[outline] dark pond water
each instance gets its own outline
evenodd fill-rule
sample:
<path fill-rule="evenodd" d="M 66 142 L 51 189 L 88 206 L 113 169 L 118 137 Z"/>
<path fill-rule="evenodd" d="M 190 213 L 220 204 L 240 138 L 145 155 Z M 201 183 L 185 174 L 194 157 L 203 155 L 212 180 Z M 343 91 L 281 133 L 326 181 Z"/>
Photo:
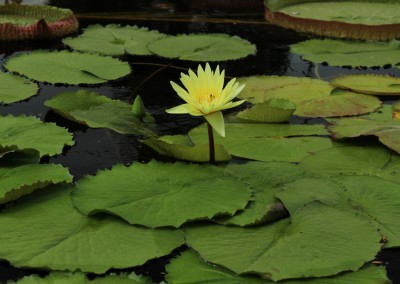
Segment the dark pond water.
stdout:
<path fill-rule="evenodd" d="M 256 75 L 283 75 L 317 77 L 313 64 L 303 61 L 297 56 L 289 53 L 289 45 L 305 39 L 306 36 L 269 25 L 265 22 L 263 14 L 263 5 L 261 0 L 237 1 L 233 0 L 211 1 L 190 0 L 162 1 L 137 1 L 118 0 L 110 1 L 88 0 L 73 1 L 69 0 L 31 0 L 24 3 L 46 4 L 69 8 L 77 14 L 81 27 L 97 23 L 105 24 L 116 23 L 143 26 L 169 34 L 214 32 L 240 36 L 257 45 L 257 54 L 237 61 L 220 62 L 220 67 L 226 70 L 226 75 L 234 77 Z M 73 134 L 77 145 L 65 150 L 63 154 L 50 158 L 49 162 L 62 164 L 70 168 L 71 173 L 78 179 L 87 174 L 93 174 L 99 169 L 109 168 L 118 163 L 129 164 L 133 161 L 146 161 L 156 157 L 155 153 L 141 144 L 138 136 L 122 135 L 106 129 L 89 129 L 62 118 L 44 106 L 43 102 L 64 91 L 87 88 L 112 98 L 131 102 L 140 94 L 146 106 L 157 120 L 157 130 L 160 135 L 184 133 L 203 121 L 192 117 L 166 115 L 165 109 L 178 104 L 179 100 L 170 86 L 169 81 L 178 79 L 180 72 L 185 71 L 189 68 L 195 69 L 199 63 L 163 59 L 155 56 L 126 56 L 121 59 L 128 61 L 133 69 L 132 74 L 117 81 L 94 87 L 56 86 L 40 83 L 40 95 L 19 103 L 0 106 L 0 114 L 24 114 L 37 116 L 48 122 L 54 122 L 69 129 Z M 40 48 L 53 49 L 65 48 L 58 39 L 53 41 L 0 43 L 0 65 L 12 54 Z M 400 76 L 399 69 L 371 69 L 365 70 L 336 68 L 320 65 L 317 70 L 321 79 L 328 79 L 343 73 L 389 73 Z M 378 259 L 387 265 L 388 275 L 396 283 L 400 283 L 400 250 L 385 250 L 378 255 Z M 149 263 L 133 270 L 139 273 L 148 274 L 157 282 L 163 279 L 163 267 L 168 258 L 163 258 Z M 3 262 L 0 266 L 0 281 L 19 278 L 33 272 L 12 267 Z"/>

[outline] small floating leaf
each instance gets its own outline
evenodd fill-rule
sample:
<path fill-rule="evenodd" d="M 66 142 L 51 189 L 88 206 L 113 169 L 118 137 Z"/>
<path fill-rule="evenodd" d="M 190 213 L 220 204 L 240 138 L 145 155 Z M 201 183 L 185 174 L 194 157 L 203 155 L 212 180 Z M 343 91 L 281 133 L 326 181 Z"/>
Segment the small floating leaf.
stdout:
<path fill-rule="evenodd" d="M 353 91 L 362 93 L 366 94 L 381 95 L 400 95 L 400 78 L 385 75 L 371 74 L 359 74 L 355 75 L 345 75 L 337 77 L 330 82 L 330 84 L 336 87 L 344 89 L 349 89 Z"/>
<path fill-rule="evenodd" d="M 96 24 L 98 25 L 92 25 L 85 28 L 83 34 L 75 38 L 67 38 L 63 39 L 63 43 L 76 50 L 88 52 L 93 52 L 107 55 L 118 56 L 127 53 L 133 55 L 147 55 L 151 54 L 147 47 L 150 42 L 165 37 L 165 35 L 153 30 L 149 30 L 146 28 L 140 28 L 136 26 L 123 26 L 112 24 L 104 26 Z"/>
<path fill-rule="evenodd" d="M 142 123 L 132 112 L 132 107 L 130 104 L 117 100 L 110 99 L 95 92 L 91 92 L 86 90 L 81 90 L 74 92 L 68 92 L 62 93 L 45 102 L 45 105 L 51 108 L 61 115 L 78 123 L 84 124 L 90 127 L 97 128 L 107 128 L 123 134 L 141 134 L 147 136 L 155 136 L 155 134 Z"/>
<path fill-rule="evenodd" d="M 234 176 L 227 175 L 227 173 L 213 166 L 178 163 L 168 164 L 153 161 L 147 164 L 134 163 L 128 167 L 119 164 L 110 170 L 101 171 L 95 176 L 83 178 L 79 181 L 73 194 L 73 200 L 76 207 L 83 213 L 87 215 L 96 213 L 100 211 L 112 213 L 121 217 L 130 223 L 153 227 L 171 226 L 178 227 L 187 221 L 201 219 L 210 219 L 216 215 L 226 214 L 231 216 L 238 210 L 243 209 L 251 198 L 251 192 L 248 186 L 240 181 Z"/>
<path fill-rule="evenodd" d="M 35 149 L 39 151 L 40 156 L 48 155 L 51 156 L 61 153 L 65 145 L 72 146 L 74 143 L 72 134 L 65 129 L 57 126 L 53 123 L 43 123 L 39 118 L 20 115 L 22 116 L 13 116 L 9 115 L 4 117 L 0 117 L 0 147 L 3 148 L 13 147 L 21 150 L 26 149 Z"/>
<path fill-rule="evenodd" d="M 98 84 L 106 82 L 110 80 L 115 80 L 129 74 L 131 69 L 128 63 L 110 57 L 93 54 L 64 51 L 54 51 L 38 50 L 30 53 L 23 53 L 13 56 L 7 60 L 4 66 L 10 71 L 18 73 L 40 82 L 57 83 L 61 83 L 74 85 L 79 84 Z"/>
<path fill-rule="evenodd" d="M 28 98 L 34 95 L 38 92 L 38 85 L 28 80 L 11 74 L 0 72 L 0 102 L 7 104 L 17 102 Z"/>
<path fill-rule="evenodd" d="M 183 34 L 185 35 L 170 36 L 157 40 L 149 44 L 148 47 L 150 51 L 160 56 L 170 58 L 177 58 L 182 60 L 199 61 L 220 61 L 238 59 L 256 53 L 256 46 L 241 38 L 236 36 L 231 36 L 224 34 Z"/>
<path fill-rule="evenodd" d="M 177 247 L 182 245 L 184 241 L 180 230 L 159 229 L 148 229 L 129 225 L 114 217 L 88 218 L 77 211 L 72 204 L 69 190 L 58 187 L 35 192 L 27 198 L 22 199 L 15 205 L 2 211 L 2 218 L 0 218 L 0 259 L 6 259 L 16 266 L 23 267 L 43 268 L 55 270 L 64 270 L 103 273 L 112 268 L 126 268 L 144 264 L 147 260 L 168 254 Z M 116 244 L 110 247 L 105 247 L 104 244 Z"/>

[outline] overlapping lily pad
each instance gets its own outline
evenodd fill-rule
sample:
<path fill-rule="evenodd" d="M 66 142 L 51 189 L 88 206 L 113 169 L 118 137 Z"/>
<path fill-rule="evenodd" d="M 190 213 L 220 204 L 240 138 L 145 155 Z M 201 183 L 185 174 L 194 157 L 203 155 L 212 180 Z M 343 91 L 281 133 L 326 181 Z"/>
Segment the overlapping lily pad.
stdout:
<path fill-rule="evenodd" d="M 390 64 L 395 66 L 400 62 L 399 58 L 400 54 L 400 45 L 399 41 L 393 40 L 389 42 L 365 42 L 345 40 L 319 39 L 313 39 L 295 44 L 291 46 L 291 52 L 301 55 L 303 59 L 311 61 L 315 63 L 323 63 L 325 62 L 332 66 L 349 66 L 356 67 L 360 66 L 367 67 L 381 66 L 382 67 Z"/>
<path fill-rule="evenodd" d="M 147 55 L 151 54 L 147 47 L 150 42 L 164 37 L 167 35 L 162 34 L 157 31 L 146 28 L 140 28 L 136 26 L 122 26 L 111 24 L 104 26 L 96 24 L 98 25 L 92 25 L 85 28 L 83 34 L 75 38 L 69 38 L 63 39 L 63 43 L 76 50 L 88 52 L 93 52 L 107 55 L 118 56 L 127 53 L 133 55 Z"/>
<path fill-rule="evenodd" d="M 7 116 L 0 117 L 0 148 L 10 148 L 23 150 L 24 149 L 34 149 L 38 150 L 40 156 L 50 155 L 49 156 L 61 153 L 65 145 L 71 146 L 74 144 L 73 137 L 65 128 L 58 127 L 53 123 L 44 123 L 39 119 L 35 117 L 31 117 L 22 115 L 18 116 L 13 116 L 9 115 Z"/>
<path fill-rule="evenodd" d="M 326 135 L 327 133 L 323 125 L 287 125 L 265 124 L 233 123 L 226 123 L 226 137 L 215 137 L 216 143 L 223 145 L 231 155 L 244 158 L 268 162 L 275 161 L 298 162 L 306 156 L 319 150 L 331 148 L 332 144 L 331 140 L 327 138 L 310 136 L 308 135 Z M 194 144 L 199 145 L 208 143 L 206 124 L 190 130 L 189 135 Z"/>
<path fill-rule="evenodd" d="M 166 266 L 167 273 L 166 278 L 169 283 L 180 284 L 216 283 L 227 284 L 259 284 L 274 283 L 263 279 L 248 275 L 238 275 L 226 269 L 205 262 L 199 255 L 192 251 L 186 251 L 176 258 L 171 260 L 170 264 Z M 347 284 L 351 283 L 366 284 L 387 284 L 392 283 L 387 279 L 385 267 L 370 266 L 356 272 L 344 273 L 333 277 L 325 278 L 310 279 L 288 280 L 282 283 L 287 284 Z"/>
<path fill-rule="evenodd" d="M 346 75 L 337 77 L 330 82 L 333 86 L 338 87 L 344 89 L 349 89 L 353 91 L 362 93 L 366 94 L 381 95 L 400 95 L 400 78 L 384 75 L 360 74 L 358 75 Z"/>
<path fill-rule="evenodd" d="M 78 123 L 84 124 L 90 127 L 97 128 L 107 128 L 123 134 L 139 134 L 147 136 L 155 136 L 154 132 L 152 131 L 141 122 L 139 118 L 135 117 L 131 110 L 133 108 L 130 104 L 117 100 L 110 99 L 95 92 L 91 92 L 86 90 L 81 90 L 74 92 L 68 92 L 62 93 L 45 102 L 45 105 L 51 108 L 56 112 L 61 115 Z"/>
<path fill-rule="evenodd" d="M 251 191 L 247 184 L 241 182 L 234 176 L 229 175 L 220 169 L 210 166 L 193 165 L 181 163 L 170 164 L 153 161 L 147 164 L 135 163 L 128 167 L 119 164 L 110 170 L 101 171 L 95 176 L 83 178 L 79 181 L 73 194 L 73 200 L 76 207 L 84 214 L 94 214 L 100 211 L 112 213 L 121 217 L 132 224 L 138 224 L 150 227 L 172 226 L 177 227 L 188 221 L 200 219 L 209 219 L 220 214 L 232 215 L 238 210 L 243 209 L 251 198 Z"/>
<path fill-rule="evenodd" d="M 34 95 L 38 92 L 38 85 L 26 79 L 6 73 L 0 72 L 0 102 L 7 104 L 12 103 L 26 99 Z"/>
<path fill-rule="evenodd" d="M 224 34 L 184 34 L 182 35 L 166 37 L 150 43 L 147 48 L 152 52 L 160 56 L 170 58 L 177 58 L 182 60 L 199 61 L 220 61 L 238 59 L 256 53 L 256 46 L 246 40 L 236 36 L 231 36 Z"/>
<path fill-rule="evenodd" d="M 320 203 L 310 203 L 288 219 L 282 220 L 267 226 L 248 228 L 231 227 L 215 225 L 199 225 L 185 228 L 187 243 L 207 261 L 223 266 L 237 273 L 256 273 L 275 281 L 293 278 L 303 278 L 335 275 L 341 271 L 358 270 L 364 263 L 373 259 L 381 247 L 380 238 L 374 226 L 364 219 L 348 212 L 338 210 Z"/>
<path fill-rule="evenodd" d="M 8 260 L 15 266 L 41 268 L 56 270 L 67 270 L 72 271 L 79 270 L 86 272 L 103 273 L 111 268 L 125 268 L 144 264 L 147 260 L 168 254 L 175 248 L 183 244 L 183 236 L 179 230 L 159 229 L 148 229 L 132 226 L 114 217 L 88 218 L 77 211 L 73 206 L 70 199 L 70 191 L 64 188 L 52 188 L 35 192 L 27 198 L 21 199 L 19 203 L 3 211 L 0 221 L 0 258 Z"/>
<path fill-rule="evenodd" d="M 37 50 L 30 53 L 23 53 L 13 56 L 7 60 L 4 66 L 10 71 L 18 73 L 40 82 L 57 83 L 61 83 L 73 85 L 80 84 L 100 84 L 111 80 L 115 80 L 129 74 L 131 69 L 128 63 L 110 57 L 93 54 L 64 51 L 55 51 Z"/>

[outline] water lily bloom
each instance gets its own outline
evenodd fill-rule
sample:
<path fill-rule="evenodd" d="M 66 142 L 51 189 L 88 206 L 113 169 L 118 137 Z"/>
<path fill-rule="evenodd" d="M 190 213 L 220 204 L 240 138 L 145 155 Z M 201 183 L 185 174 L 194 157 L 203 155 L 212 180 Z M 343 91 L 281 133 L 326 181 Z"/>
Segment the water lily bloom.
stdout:
<path fill-rule="evenodd" d="M 197 76 L 190 68 L 188 75 L 181 73 L 181 81 L 186 90 L 174 82 L 170 82 L 173 88 L 176 92 L 186 103 L 166 110 L 167 113 L 176 114 L 189 114 L 195 116 L 203 116 L 217 133 L 224 137 L 225 135 L 225 128 L 223 116 L 221 111 L 227 109 L 235 107 L 243 103 L 243 100 L 232 102 L 232 101 L 240 92 L 245 85 L 237 83 L 235 78 L 231 80 L 224 86 L 224 78 L 225 74 L 224 69 L 221 73 L 218 65 L 214 73 L 211 69 L 209 64 L 207 63 L 204 70 L 199 64 L 197 71 Z"/>

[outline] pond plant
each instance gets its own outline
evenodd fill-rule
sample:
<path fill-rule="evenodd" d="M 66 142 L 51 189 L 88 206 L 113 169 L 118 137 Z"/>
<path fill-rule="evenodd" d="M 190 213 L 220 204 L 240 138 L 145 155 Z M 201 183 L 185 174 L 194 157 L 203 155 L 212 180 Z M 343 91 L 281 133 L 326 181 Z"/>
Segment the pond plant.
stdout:
<path fill-rule="evenodd" d="M 257 75 L 248 71 L 232 78 L 225 85 L 225 61 L 247 60 L 256 54 L 256 45 L 245 39 L 220 33 L 170 35 L 146 28 L 113 24 L 104 26 L 97 24 L 86 27 L 78 37 L 62 39 L 67 50 L 33 50 L 10 55 L 1 62 L 4 69 L 0 74 L 0 99 L 2 112 L 16 103 L 43 97 L 43 109 L 52 113 L 57 123 L 45 121 L 32 115 L 9 113 L 0 117 L 0 218 L 0 258 L 21 269 L 30 269 L 27 276 L 4 279 L 10 283 L 149 283 L 165 281 L 169 283 L 271 283 L 294 284 L 333 283 L 390 284 L 384 265 L 376 265 L 379 251 L 400 247 L 400 116 L 398 80 L 396 76 L 361 74 L 336 76 L 330 80 L 283 75 Z M 149 159 L 143 161 L 138 158 L 101 167 L 80 176 L 73 176 L 62 160 L 80 146 L 79 126 L 85 131 L 104 130 L 109 137 L 132 138 L 149 152 Z M 314 62 L 330 62 L 330 55 L 334 57 L 332 65 L 373 66 L 386 64 L 387 59 L 372 60 L 370 54 L 380 54 L 381 48 L 397 51 L 396 42 L 371 44 L 363 42 L 339 43 L 347 56 L 356 44 L 367 53 L 352 61 L 344 61 L 340 55 L 328 54 L 326 46 L 319 52 L 321 44 L 339 44 L 328 40 L 312 40 L 291 45 L 291 55 L 318 55 Z M 157 82 L 165 81 L 169 87 L 162 92 L 157 110 L 148 106 L 152 93 L 134 94 L 134 101 L 109 92 L 133 78 L 132 73 L 153 64 L 161 70 L 179 69 L 183 87 L 161 75 Z M 155 280 L 145 275 L 136 275 L 137 269 L 158 258 L 166 258 L 165 277 Z M 161 120 L 177 123 L 181 113 L 200 118 L 186 131 L 160 131 Z M 131 56 L 163 63 L 139 62 L 134 70 Z M 361 65 L 363 56 L 371 59 L 371 65 Z M 399 62 L 389 56 L 395 72 Z M 53 88 L 50 95 L 44 91 L 49 85 Z M 191 69 L 194 63 L 197 67 L 197 74 Z M 86 162 L 78 155 L 78 164 Z M 186 103 L 176 106 L 182 98 Z M 271 6 L 280 1 L 268 1 Z"/>

